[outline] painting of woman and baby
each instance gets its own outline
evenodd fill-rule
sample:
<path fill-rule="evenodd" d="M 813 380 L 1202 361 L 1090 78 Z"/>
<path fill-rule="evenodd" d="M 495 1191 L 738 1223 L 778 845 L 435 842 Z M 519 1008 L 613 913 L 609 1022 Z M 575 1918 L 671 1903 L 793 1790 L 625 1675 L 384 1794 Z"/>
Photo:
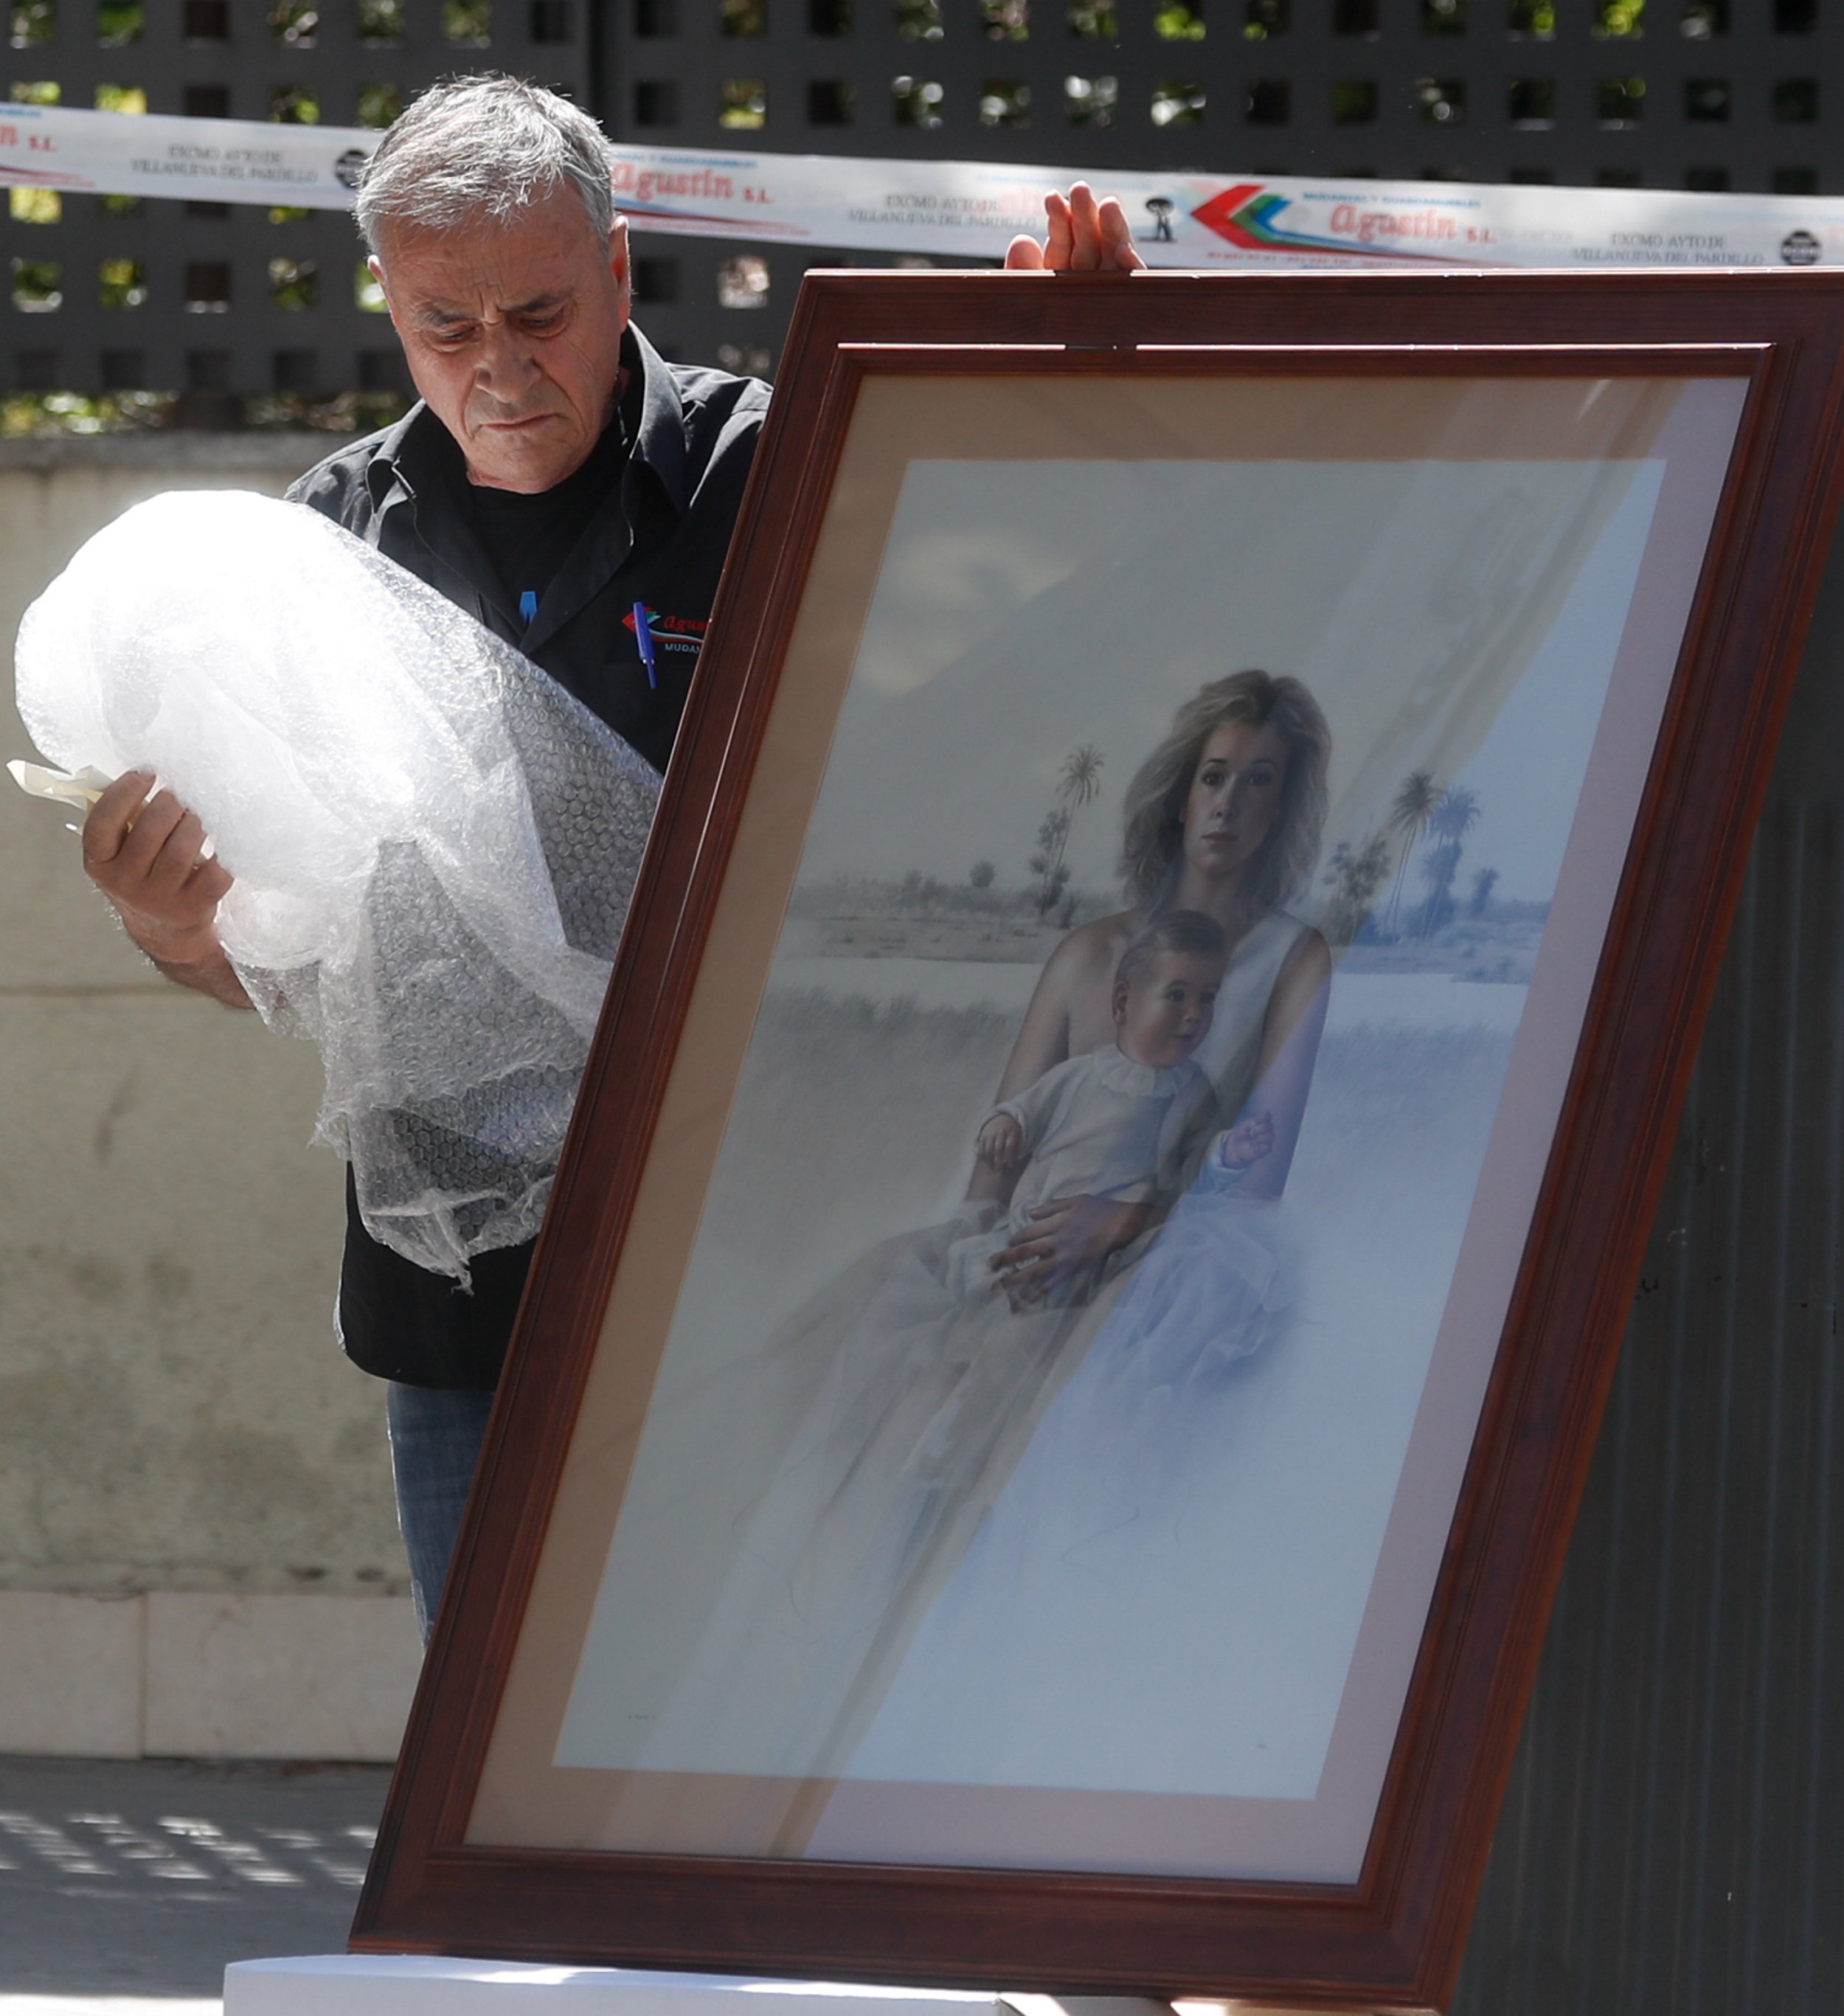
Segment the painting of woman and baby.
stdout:
<path fill-rule="evenodd" d="M 965 1199 L 949 1218 L 878 1242 L 773 1328 L 742 1380 L 697 1397 L 755 1421 L 775 1448 L 761 1486 L 728 1516 L 717 1565 L 677 1652 L 624 1686 L 607 1658 L 585 1656 L 556 1761 L 743 1773 L 809 1785 L 848 1773 L 921 1625 L 1020 1471 L 1049 1409 L 1100 1411 L 1076 1435 L 1122 1460 L 1169 1470 L 1188 1420 L 1249 1360 L 1285 1336 L 1298 1269 L 1278 1211 L 1309 1099 L 1333 967 L 1323 936 L 1290 908 L 1316 869 L 1326 813 L 1331 736 L 1320 708 L 1298 679 L 1245 669 L 1212 680 L 1184 704 L 1126 791 L 1121 849 L 1125 906 L 1068 931 L 1043 967 L 989 1110 L 967 1142 Z M 765 1851 L 801 1852 L 811 1805 L 794 1795 Z M 600 1615 L 618 1615 L 619 1533 Z"/>

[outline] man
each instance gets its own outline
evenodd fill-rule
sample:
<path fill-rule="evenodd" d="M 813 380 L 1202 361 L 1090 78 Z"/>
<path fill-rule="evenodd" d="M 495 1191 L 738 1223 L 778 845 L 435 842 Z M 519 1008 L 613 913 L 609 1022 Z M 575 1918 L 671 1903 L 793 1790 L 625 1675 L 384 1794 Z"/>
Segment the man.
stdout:
<path fill-rule="evenodd" d="M 592 120 L 553 94 L 507 77 L 451 80 L 422 96 L 387 132 L 360 181 L 357 215 L 421 401 L 399 424 L 335 453 L 289 492 L 365 538 L 519 648 L 660 769 L 668 757 L 769 396 L 761 383 L 665 363 L 630 322 L 627 227 L 613 211 L 605 142 Z M 385 1379 L 394 1481 L 420 1618 L 426 1634 L 439 1596 L 531 1253 L 529 1244 L 477 1257 L 471 1295 L 387 1251 L 365 1233 L 348 1176 L 348 1224 L 338 1305 L 344 1348 L 358 1365 Z M 130 772 L 103 794 L 84 829 L 85 867 L 142 949 L 167 977 L 236 1008 L 251 1006 L 218 942 L 214 919 L 232 878 L 205 848 L 200 822 L 143 772 Z M 1047 243 L 1017 240 L 1007 263 L 1021 270 L 1139 267 L 1122 214 L 1080 185 L 1050 199 Z M 654 664 L 646 663 L 632 613 L 639 604 L 654 616 Z"/>

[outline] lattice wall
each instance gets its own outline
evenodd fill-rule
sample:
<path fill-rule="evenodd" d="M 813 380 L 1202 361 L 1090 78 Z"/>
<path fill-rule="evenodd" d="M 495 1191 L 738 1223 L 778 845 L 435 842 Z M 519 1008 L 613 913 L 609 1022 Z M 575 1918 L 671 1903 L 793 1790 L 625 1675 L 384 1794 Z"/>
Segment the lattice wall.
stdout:
<path fill-rule="evenodd" d="M 1808 193 L 1844 190 L 1844 167 L 1821 121 L 1844 92 L 1843 0 L 631 0 L 611 11 L 597 61 L 596 99 L 612 135 L 662 145 L 733 145 L 787 152 L 1012 160 L 1090 168 L 1195 167 L 1205 170 Z M 649 325 L 688 355 L 763 357 L 777 347 L 804 257 L 781 253 L 725 268 L 739 250 L 654 238 Z"/>
<path fill-rule="evenodd" d="M 0 348 L 0 391 L 154 389 L 189 393 L 207 416 L 225 396 L 395 389 L 407 380 L 381 302 L 364 280 L 360 246 L 346 216 L 158 199 L 140 200 L 18 190 L 2 195 L 0 249 L 11 292 Z M 582 98 L 586 95 L 589 0 L 8 0 L 11 31 L 0 94 L 72 106 L 255 120 L 384 125 L 413 92 L 454 70 L 495 67 L 528 73 Z"/>
<path fill-rule="evenodd" d="M 384 122 L 399 97 L 454 68 L 506 67 L 562 85 L 591 106 L 617 139 L 829 153 L 1013 159 L 1094 170 L 1154 167 L 1803 192 L 1844 190 L 1844 173 L 1822 121 L 1844 84 L 1844 0 L 0 0 L 10 11 L 6 89 L 55 90 L 65 105 L 145 103 L 148 110 Z M 357 250 L 343 220 L 156 201 L 66 199 L 56 221 L 40 221 L 44 199 L 21 192 L 0 226 L 10 280 L 0 389 L 153 387 L 207 394 L 390 388 L 401 370 L 387 328 L 356 287 Z M 649 236 L 637 243 L 640 316 L 670 354 L 771 369 L 802 267 L 817 257 Z"/>

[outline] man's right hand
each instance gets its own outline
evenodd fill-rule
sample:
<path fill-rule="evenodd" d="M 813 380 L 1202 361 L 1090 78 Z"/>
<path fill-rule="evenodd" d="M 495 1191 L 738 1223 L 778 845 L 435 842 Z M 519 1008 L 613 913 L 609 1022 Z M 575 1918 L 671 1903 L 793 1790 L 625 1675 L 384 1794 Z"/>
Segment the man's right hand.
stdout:
<path fill-rule="evenodd" d="M 167 977 L 232 1006 L 252 1005 L 220 945 L 215 927 L 217 906 L 234 880 L 218 861 L 205 855 L 206 836 L 201 822 L 166 789 L 148 796 L 155 780 L 149 772 L 131 770 L 110 785 L 91 810 L 82 836 L 85 871 L 117 911 L 131 938 Z"/>
<path fill-rule="evenodd" d="M 1144 270 L 1146 262 L 1135 246 L 1122 207 L 1115 197 L 1097 200 L 1086 181 L 1073 183 L 1067 196 L 1054 190 L 1046 195 L 1046 231 L 1043 242 L 1026 233 L 1014 239 L 1008 248 L 1004 262 L 1007 271 L 1087 272 Z"/>

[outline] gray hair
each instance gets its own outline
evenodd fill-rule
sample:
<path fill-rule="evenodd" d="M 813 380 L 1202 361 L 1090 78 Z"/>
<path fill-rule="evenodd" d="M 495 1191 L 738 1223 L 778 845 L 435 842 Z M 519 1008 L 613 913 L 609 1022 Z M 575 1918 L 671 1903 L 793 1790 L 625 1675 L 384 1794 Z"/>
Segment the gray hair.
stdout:
<path fill-rule="evenodd" d="M 359 175 L 355 198 L 356 221 L 369 248 L 376 254 L 380 225 L 397 221 L 425 229 L 447 230 L 483 218 L 504 225 L 567 183 L 576 190 L 597 241 L 606 240 L 614 218 L 607 144 L 595 121 L 549 89 L 509 75 L 489 74 L 445 79 L 419 96 L 391 127 Z"/>
<path fill-rule="evenodd" d="M 1272 726 L 1283 742 L 1288 755 L 1279 816 L 1248 869 L 1250 892 L 1266 910 L 1284 902 L 1298 892 L 1316 862 L 1327 810 L 1331 736 L 1323 714 L 1306 686 L 1295 679 L 1251 669 L 1213 680 L 1178 710 L 1169 733 L 1134 776 L 1126 792 L 1121 870 L 1131 904 L 1152 913 L 1169 901 L 1178 877 L 1185 803 L 1206 743 L 1216 729 L 1234 723 Z"/>

